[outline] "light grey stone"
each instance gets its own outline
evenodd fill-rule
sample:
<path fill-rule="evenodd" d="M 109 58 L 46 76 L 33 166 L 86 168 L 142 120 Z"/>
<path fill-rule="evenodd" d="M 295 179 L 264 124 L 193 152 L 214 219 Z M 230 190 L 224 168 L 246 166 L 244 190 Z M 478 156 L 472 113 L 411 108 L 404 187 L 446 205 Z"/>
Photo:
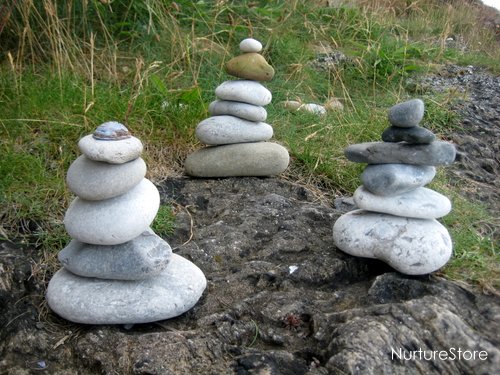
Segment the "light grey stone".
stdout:
<path fill-rule="evenodd" d="M 126 193 L 116 197 L 100 201 L 92 201 L 76 198 L 70 205 L 65 215 L 64 222 L 66 230 L 71 237 L 85 243 L 100 245 L 114 245 L 126 242 L 136 237 L 146 230 L 154 219 L 159 207 L 160 201 L 158 189 L 149 180 L 143 179 L 140 183 Z"/>
<path fill-rule="evenodd" d="M 435 219 L 447 215 L 451 210 L 451 203 L 449 199 L 440 193 L 424 187 L 420 187 L 396 196 L 381 196 L 373 194 L 364 188 L 364 186 L 360 186 L 355 192 L 353 197 L 356 204 L 360 209 L 377 212 L 385 213 L 397 216 L 426 219 Z"/>
<path fill-rule="evenodd" d="M 273 136 L 273 129 L 270 125 L 263 122 L 253 122 L 236 117 L 227 115 L 222 115 L 208 118 L 199 123 L 196 129 L 196 135 L 201 142 L 208 145 L 219 145 L 249 142 L 267 141 Z"/>
<path fill-rule="evenodd" d="M 324 106 L 318 104 L 312 103 L 308 103 L 300 106 L 299 109 L 300 110 L 312 113 L 319 115 L 325 115 L 327 111 L 326 110 Z"/>
<path fill-rule="evenodd" d="M 402 164 L 373 164 L 367 166 L 361 175 L 361 180 L 366 189 L 374 194 L 384 196 L 398 195 L 403 193 L 425 185 L 431 182 L 436 173 L 436 168 L 433 166 L 418 165 Z"/>
<path fill-rule="evenodd" d="M 428 144 L 435 141 L 436 137 L 434 133 L 429 130 L 419 126 L 415 126 L 410 128 L 404 128 L 392 126 L 384 130 L 382 134 L 382 140 L 385 142 L 400 142 L 402 141 L 413 144 Z"/>
<path fill-rule="evenodd" d="M 122 124 L 118 122 L 114 121 L 110 121 L 102 124 L 97 127 L 92 136 L 97 139 L 110 141 L 114 141 L 129 138 L 131 137 L 131 135 L 127 128 Z"/>
<path fill-rule="evenodd" d="M 424 115 L 424 102 L 419 99 L 413 99 L 411 100 L 397 104 L 389 109 L 388 117 L 390 122 L 393 126 L 408 128 L 412 127 L 417 126 L 422 119 Z"/>
<path fill-rule="evenodd" d="M 258 82 L 249 80 L 235 80 L 224 82 L 216 88 L 215 93 L 218 98 L 224 100 L 242 102 L 259 106 L 263 106 L 269 104 L 272 99 L 272 95 L 270 91 Z"/>
<path fill-rule="evenodd" d="M 245 103 L 232 101 L 216 100 L 211 103 L 208 108 L 209 113 L 213 116 L 224 115 L 230 115 L 234 116 L 250 121 L 261 122 L 266 120 L 267 116 L 267 112 L 264 107 Z"/>
<path fill-rule="evenodd" d="M 138 184 L 144 177 L 146 173 L 146 164 L 142 158 L 137 158 L 131 161 L 120 164 L 112 164 L 90 160 L 85 155 L 81 155 L 69 167 L 66 178 L 67 185 L 72 192 L 81 198 L 88 200 L 102 200 L 114 197 L 123 194 Z"/>
<path fill-rule="evenodd" d="M 60 316 L 72 322 L 88 324 L 134 324 L 152 322 L 171 318 L 180 315 L 193 307 L 201 296 L 206 286 L 206 280 L 204 274 L 196 265 L 174 253 L 167 267 L 158 276 L 138 281 L 114 280 L 108 280 L 93 278 L 87 278 L 75 275 L 63 268 L 57 272 L 50 281 L 47 289 L 46 298 L 51 309 Z"/>
<path fill-rule="evenodd" d="M 240 51 L 244 53 L 250 53 L 254 52 L 256 53 L 261 51 L 262 49 L 262 45 L 258 40 L 251 38 L 247 38 L 243 40 L 242 40 L 239 45 Z"/>
<path fill-rule="evenodd" d="M 283 146 L 269 142 L 258 142 L 254 143 L 245 143 L 203 148 L 189 155 L 185 162 L 185 167 L 187 174 L 196 177 L 225 177 L 248 176 L 270 176 L 279 174 L 286 170 L 289 162 L 289 157 L 288 152 Z"/>
<path fill-rule="evenodd" d="M 363 210 L 355 210 L 341 216 L 335 223 L 333 229 L 333 236 L 335 244 L 339 249 L 351 255 L 382 260 L 398 271 L 405 274 L 414 275 L 426 274 L 437 270 L 445 265 L 451 256 L 452 252 L 452 243 L 448 232 L 444 226 L 434 219 L 424 219 L 406 218 L 380 213 L 376 213 Z"/>
<path fill-rule="evenodd" d="M 371 142 L 356 144 L 349 146 L 345 149 L 345 156 L 351 161 L 360 163 L 377 164 L 399 164 L 430 165 L 434 166 L 451 164 L 455 160 L 456 152 L 455 146 L 449 142 L 437 141 L 430 144 L 420 145 L 401 143 L 375 142 Z"/>
<path fill-rule="evenodd" d="M 81 152 L 90 159 L 92 160 L 105 162 L 113 164 L 119 164 L 128 162 L 137 158 L 141 155 L 143 148 L 142 142 L 138 138 L 134 137 L 113 141 L 96 139 L 92 134 L 79 139 L 78 146 Z"/>
<path fill-rule="evenodd" d="M 73 239 L 58 255 L 58 259 L 67 270 L 79 276 L 118 280 L 140 280 L 158 275 L 167 267 L 172 251 L 168 243 L 158 236 L 150 229 L 144 232 L 130 241 L 116 245 L 91 245 Z"/>

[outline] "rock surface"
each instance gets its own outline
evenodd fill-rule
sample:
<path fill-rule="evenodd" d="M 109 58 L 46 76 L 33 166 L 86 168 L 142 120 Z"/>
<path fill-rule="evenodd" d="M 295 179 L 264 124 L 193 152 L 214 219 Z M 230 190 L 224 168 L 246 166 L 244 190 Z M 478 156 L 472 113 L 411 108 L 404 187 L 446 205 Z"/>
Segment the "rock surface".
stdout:
<path fill-rule="evenodd" d="M 39 272 L 32 275 L 32 260 L 40 261 L 35 249 L 0 247 L 0 308 L 0 373 L 27 374 L 40 368 L 39 361 L 45 361 L 46 373 L 91 375 L 100 374 L 236 374 L 309 375 L 377 373 L 438 374 L 494 374 L 500 367 L 499 298 L 432 275 L 417 277 L 400 275 L 378 260 L 352 257 L 336 249 L 331 238 L 332 225 L 341 213 L 320 200 L 313 192 L 299 185 L 274 178 L 228 178 L 224 179 L 168 179 L 159 186 L 162 199 L 179 207 L 175 233 L 167 239 L 175 252 L 191 260 L 205 272 L 208 282 L 207 292 L 193 309 L 177 318 L 152 324 L 137 325 L 128 330 L 118 326 L 89 326 L 69 323 L 37 309 L 43 298 L 44 284 Z M 391 359 L 391 349 L 428 350 L 447 350 L 452 349 L 487 351 L 487 360 L 407 361 Z"/>
<path fill-rule="evenodd" d="M 58 255 L 58 259 L 67 270 L 79 276 L 118 280 L 140 280 L 158 275 L 167 267 L 172 251 L 168 243 L 163 240 L 150 229 L 125 244 L 111 246 L 86 244 L 73 239 Z"/>
<path fill-rule="evenodd" d="M 192 263 L 180 256 L 173 254 L 166 268 L 158 276 L 138 281 L 116 280 L 109 280 L 93 278 L 85 278 L 75 275 L 63 268 L 56 273 L 49 283 L 46 296 L 49 306 L 60 316 L 72 322 L 88 324 L 129 324 L 153 322 L 171 318 L 177 316 L 190 309 L 198 301 L 206 286 L 206 280 L 201 270 Z"/>

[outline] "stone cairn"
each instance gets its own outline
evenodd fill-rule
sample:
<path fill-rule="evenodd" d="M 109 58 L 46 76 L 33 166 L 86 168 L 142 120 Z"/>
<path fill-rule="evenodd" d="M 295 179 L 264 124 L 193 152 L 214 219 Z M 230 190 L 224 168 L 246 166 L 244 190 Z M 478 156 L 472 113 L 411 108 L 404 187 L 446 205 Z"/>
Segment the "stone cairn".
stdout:
<path fill-rule="evenodd" d="M 143 147 L 141 141 L 131 135 L 125 126 L 116 122 L 107 122 L 98 127 L 95 132 L 82 138 L 78 145 L 83 154 L 74 161 L 69 168 L 66 181 L 70 190 L 77 195 L 67 210 L 63 223 L 72 240 L 57 256 L 63 266 L 50 281 L 46 296 L 50 308 L 63 318 L 74 322 L 90 324 L 123 324 L 128 325 L 162 320 L 179 315 L 193 307 L 201 296 L 206 286 L 205 276 L 197 266 L 180 256 L 173 253 L 168 243 L 154 233 L 149 227 L 159 209 L 160 199 L 158 189 L 145 177 L 147 164 L 140 157 Z"/>
<path fill-rule="evenodd" d="M 258 81 L 270 81 L 274 75 L 274 70 L 260 53 L 263 44 L 253 38 L 243 39 L 240 45 L 241 54 L 226 63 L 226 73 L 241 79 L 224 82 L 216 88 L 215 93 L 218 99 L 209 105 L 209 112 L 211 116 L 199 123 L 196 129 L 196 136 L 204 144 L 209 146 L 196 151 L 188 156 L 185 162 L 185 169 L 187 174 L 196 177 L 264 176 L 276 175 L 286 170 L 289 162 L 288 151 L 282 146 L 268 141 L 273 135 L 273 127 L 264 122 L 267 117 L 267 112 L 263 106 L 270 104 L 272 97 L 272 93 Z"/>
<path fill-rule="evenodd" d="M 424 103 L 418 98 L 393 106 L 389 111 L 389 120 L 391 124 L 382 134 L 383 142 L 372 142 L 352 145 L 346 148 L 345 155 L 350 161 L 369 164 L 361 175 L 362 185 L 354 193 L 354 201 L 359 209 L 343 215 L 334 223 L 333 234 L 336 246 L 343 251 L 355 256 L 380 259 L 402 273 L 412 275 L 426 274 L 434 271 L 446 264 L 452 254 L 452 242 L 447 229 L 436 220 L 450 212 L 451 204 L 448 198 L 430 189 L 423 187 L 434 178 L 436 171 L 435 166 L 451 164 L 455 160 L 456 150 L 451 143 L 435 140 L 435 135 L 430 131 L 418 125 L 424 114 Z"/>

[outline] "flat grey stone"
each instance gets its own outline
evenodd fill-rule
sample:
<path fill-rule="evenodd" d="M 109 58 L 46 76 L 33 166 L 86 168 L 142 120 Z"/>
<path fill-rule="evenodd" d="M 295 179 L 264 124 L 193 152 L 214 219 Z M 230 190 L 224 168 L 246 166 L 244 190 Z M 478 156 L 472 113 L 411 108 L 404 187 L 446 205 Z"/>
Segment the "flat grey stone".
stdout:
<path fill-rule="evenodd" d="M 88 324 L 134 324 L 152 322 L 171 318 L 180 315 L 193 307 L 201 296 L 206 286 L 206 280 L 202 271 L 194 264 L 178 255 L 173 254 L 167 267 L 158 276 L 138 281 L 108 280 L 93 278 L 87 278 L 75 275 L 63 268 L 57 272 L 50 281 L 47 289 L 46 298 L 51 309 L 60 316 L 72 322 Z"/>
<path fill-rule="evenodd" d="M 455 160 L 456 152 L 455 146 L 451 143 L 439 141 L 424 145 L 415 145 L 403 143 L 371 142 L 356 144 L 349 146 L 345 149 L 345 156 L 351 161 L 360 163 L 377 164 L 388 164 L 386 163 L 396 164 L 433 165 L 433 166 L 450 164 Z"/>
<path fill-rule="evenodd" d="M 127 242 L 138 236 L 147 229 L 155 217 L 160 203 L 159 193 L 155 186 L 148 179 L 143 179 L 140 183 L 126 193 L 116 197 L 100 201 L 92 201 L 76 198 L 70 205 L 65 215 L 64 222 L 66 230 L 71 237 L 85 243 L 100 245 L 114 245 Z"/>
<path fill-rule="evenodd" d="M 141 155 L 143 148 L 142 142 L 137 138 L 132 136 L 132 137 L 124 139 L 111 141 L 97 139 L 91 134 L 80 139 L 78 146 L 81 152 L 90 159 L 92 160 L 105 162 L 113 164 L 119 164 L 128 162 L 137 158 Z"/>
<path fill-rule="evenodd" d="M 355 210 L 341 216 L 335 223 L 333 227 L 333 236 L 335 244 L 339 249 L 351 255 L 382 260 L 398 271 L 410 275 L 426 274 L 437 270 L 447 263 L 452 253 L 452 243 L 447 229 L 437 221 L 433 219 L 422 219 L 406 218 L 380 213 L 376 213 L 363 210 Z"/>
<path fill-rule="evenodd" d="M 185 162 L 185 169 L 187 174 L 196 177 L 270 176 L 279 174 L 286 170 L 289 162 L 289 157 L 288 152 L 283 146 L 270 142 L 257 142 L 255 143 L 246 143 L 209 147 L 198 150 L 188 156 Z"/>
<path fill-rule="evenodd" d="M 267 116 L 267 112 L 264 107 L 245 103 L 239 102 L 220 100 L 216 100 L 211 103 L 208 108 L 209 113 L 213 116 L 224 115 L 230 115 L 234 116 L 250 121 L 261 122 L 266 120 Z"/>
<path fill-rule="evenodd" d="M 402 164 L 373 164 L 367 166 L 361 175 L 361 180 L 366 189 L 374 194 L 384 196 L 398 195 L 403 193 L 425 185 L 431 182 L 436 173 L 436 168 L 433 166 Z"/>
<path fill-rule="evenodd" d="M 262 49 L 262 45 L 258 40 L 251 38 L 247 38 L 243 40 L 242 40 L 239 45 L 240 51 L 246 53 L 250 53 L 254 52 L 256 53 L 261 51 Z"/>
<path fill-rule="evenodd" d="M 384 130 L 382 134 L 382 140 L 385 142 L 400 142 L 402 141 L 413 144 L 428 144 L 435 141 L 437 136 L 429 130 L 419 126 L 415 126 L 410 128 L 403 128 L 392 126 Z"/>
<path fill-rule="evenodd" d="M 364 188 L 364 186 L 360 186 L 355 192 L 353 197 L 356 204 L 360 209 L 377 212 L 385 213 L 397 216 L 426 219 L 435 219 L 447 215 L 451 210 L 451 203 L 449 199 L 443 195 L 433 190 L 424 187 L 420 187 L 396 196 L 381 196 L 373 194 Z"/>
<path fill-rule="evenodd" d="M 224 100 L 242 102 L 259 106 L 263 106 L 269 104 L 272 99 L 272 95 L 270 91 L 258 82 L 249 80 L 235 80 L 224 82 L 216 88 L 215 93 L 218 98 Z"/>
<path fill-rule="evenodd" d="M 227 115 L 210 117 L 200 122 L 196 129 L 196 137 L 203 143 L 209 145 L 220 145 L 237 143 L 265 141 L 270 139 L 273 134 L 273 129 L 270 125 L 263 122 L 253 122 L 236 117 Z"/>
<path fill-rule="evenodd" d="M 73 240 L 58 254 L 58 259 L 67 270 L 79 276 L 118 280 L 140 280 L 158 275 L 167 267 L 172 251 L 168 243 L 158 236 L 150 229 L 144 232 L 130 241 L 116 245 L 92 245 Z"/>
<path fill-rule="evenodd" d="M 137 158 L 131 161 L 120 164 L 112 164 L 95 161 L 88 159 L 85 155 L 81 155 L 69 167 L 66 178 L 67 185 L 72 192 L 81 198 L 89 200 L 102 200 L 114 197 L 123 194 L 138 184 L 144 177 L 146 173 L 146 164 L 142 158 Z"/>
<path fill-rule="evenodd" d="M 389 109 L 388 117 L 391 124 L 394 126 L 407 128 L 417 126 L 422 119 L 424 115 L 424 102 L 419 99 L 414 99 L 395 105 Z"/>

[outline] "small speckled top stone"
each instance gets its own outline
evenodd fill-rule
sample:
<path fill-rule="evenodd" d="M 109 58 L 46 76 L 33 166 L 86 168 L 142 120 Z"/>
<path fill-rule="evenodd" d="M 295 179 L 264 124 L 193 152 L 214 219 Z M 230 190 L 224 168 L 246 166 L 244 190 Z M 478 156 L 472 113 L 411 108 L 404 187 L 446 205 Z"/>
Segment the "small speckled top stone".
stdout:
<path fill-rule="evenodd" d="M 94 139 L 113 141 L 130 138 L 131 135 L 127 128 L 122 124 L 118 122 L 114 121 L 109 121 L 111 122 L 106 122 L 97 127 L 93 134 Z"/>
<path fill-rule="evenodd" d="M 260 52 L 262 49 L 262 44 L 258 41 L 252 38 L 248 38 L 241 41 L 239 47 L 240 47 L 240 51 L 244 53 L 255 52 Z"/>

